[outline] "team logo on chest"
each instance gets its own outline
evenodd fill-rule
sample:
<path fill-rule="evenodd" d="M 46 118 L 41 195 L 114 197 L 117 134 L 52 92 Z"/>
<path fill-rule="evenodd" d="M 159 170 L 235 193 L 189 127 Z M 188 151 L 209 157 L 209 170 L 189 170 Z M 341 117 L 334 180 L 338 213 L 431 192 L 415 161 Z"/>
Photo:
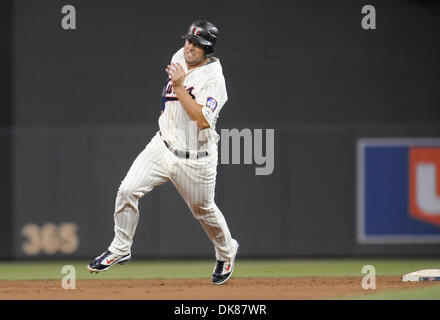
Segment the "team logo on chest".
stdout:
<path fill-rule="evenodd" d="M 166 98 L 166 101 L 176 101 L 178 100 L 173 87 L 170 80 L 169 80 L 166 86 L 166 89 L 164 93 L 164 97 Z M 193 86 L 189 87 L 187 87 L 185 86 L 186 91 L 188 92 L 191 97 L 195 100 L 195 96 L 193 93 L 194 88 Z"/>

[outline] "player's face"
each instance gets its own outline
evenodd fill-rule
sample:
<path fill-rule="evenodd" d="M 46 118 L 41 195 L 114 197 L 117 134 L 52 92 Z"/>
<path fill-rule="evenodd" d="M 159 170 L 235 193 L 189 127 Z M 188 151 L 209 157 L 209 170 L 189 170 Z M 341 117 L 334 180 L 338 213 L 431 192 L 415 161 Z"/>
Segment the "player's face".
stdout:
<path fill-rule="evenodd" d="M 204 63 L 206 59 L 205 54 L 203 48 L 200 44 L 197 43 L 187 39 L 185 43 L 184 50 L 184 57 L 189 69 L 191 69 L 200 66 Z"/>

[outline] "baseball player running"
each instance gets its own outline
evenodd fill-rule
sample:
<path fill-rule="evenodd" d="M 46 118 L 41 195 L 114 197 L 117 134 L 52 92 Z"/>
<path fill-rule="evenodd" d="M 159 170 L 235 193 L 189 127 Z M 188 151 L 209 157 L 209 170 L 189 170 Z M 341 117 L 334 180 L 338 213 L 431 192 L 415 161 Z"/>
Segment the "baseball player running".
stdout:
<path fill-rule="evenodd" d="M 191 24 L 187 34 L 181 38 L 186 39 L 184 47 L 175 53 L 170 63 L 165 70 L 168 75 L 168 79 L 163 91 L 161 113 L 159 120 L 159 130 L 141 153 L 137 156 L 117 192 L 114 215 L 114 239 L 106 251 L 90 262 L 87 269 L 91 272 L 102 272 L 117 264 L 123 264 L 131 259 L 131 248 L 139 217 L 138 200 L 154 188 L 168 181 L 172 183 L 186 202 L 194 217 L 201 225 L 214 246 L 216 261 L 212 277 L 212 284 L 224 284 L 230 277 L 234 269 L 235 258 L 239 247 L 238 243 L 231 235 L 223 215 L 214 202 L 218 155 L 217 148 L 219 137 L 215 130 L 216 122 L 220 111 L 227 100 L 227 93 L 220 60 L 213 55 L 219 33 L 217 28 L 208 21 L 200 20 Z"/>

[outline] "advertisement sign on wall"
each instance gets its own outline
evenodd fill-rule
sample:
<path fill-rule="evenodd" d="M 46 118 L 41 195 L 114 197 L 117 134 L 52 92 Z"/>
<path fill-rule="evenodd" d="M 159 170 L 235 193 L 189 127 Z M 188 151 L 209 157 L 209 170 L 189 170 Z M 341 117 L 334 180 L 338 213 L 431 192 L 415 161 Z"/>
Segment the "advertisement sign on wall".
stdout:
<path fill-rule="evenodd" d="M 358 140 L 357 147 L 357 239 L 360 244 L 423 243 L 440 243 L 440 138 L 367 138 Z"/>

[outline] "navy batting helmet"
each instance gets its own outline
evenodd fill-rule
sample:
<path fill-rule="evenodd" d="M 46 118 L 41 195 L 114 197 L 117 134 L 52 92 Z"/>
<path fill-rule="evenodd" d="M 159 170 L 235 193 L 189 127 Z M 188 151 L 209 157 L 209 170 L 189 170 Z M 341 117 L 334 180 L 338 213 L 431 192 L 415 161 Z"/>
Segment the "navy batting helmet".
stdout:
<path fill-rule="evenodd" d="M 218 37 L 219 33 L 218 29 L 215 25 L 208 21 L 204 20 L 199 20 L 192 23 L 188 30 L 187 34 L 181 37 L 190 40 L 200 44 L 204 47 L 205 54 L 207 57 L 211 56 L 214 52 Z"/>

